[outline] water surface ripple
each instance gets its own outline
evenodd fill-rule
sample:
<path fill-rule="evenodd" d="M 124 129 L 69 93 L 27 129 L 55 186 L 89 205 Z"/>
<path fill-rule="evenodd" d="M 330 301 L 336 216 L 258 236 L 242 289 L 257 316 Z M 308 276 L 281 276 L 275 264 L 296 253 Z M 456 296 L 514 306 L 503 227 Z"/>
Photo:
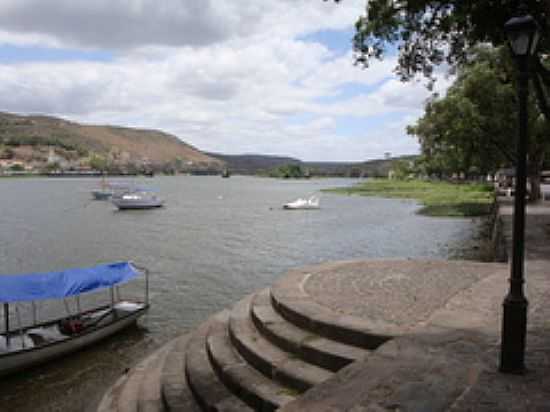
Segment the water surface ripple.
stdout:
<path fill-rule="evenodd" d="M 292 267 L 332 260 L 390 257 L 417 257 L 446 258 L 463 248 L 477 232 L 478 223 L 472 220 L 431 218 L 415 215 L 418 205 L 413 201 L 407 201 L 322 194 L 320 211 L 282 211 L 281 204 L 324 188 L 352 184 L 354 180 L 338 179 L 291 181 L 236 176 L 231 178 L 179 176 L 137 180 L 139 184 L 153 186 L 166 201 L 166 207 L 158 210 L 118 212 L 110 203 L 90 200 L 90 190 L 98 186 L 98 179 L 0 179 L 0 273 L 22 273 L 91 265 L 102 262 L 132 260 L 151 269 L 151 309 L 140 325 L 83 351 L 32 370 L 0 379 L 0 411 L 79 411 L 88 409 L 108 385 L 126 368 L 163 343 L 195 326 L 211 314 L 229 306 L 248 293 L 267 286 Z"/>

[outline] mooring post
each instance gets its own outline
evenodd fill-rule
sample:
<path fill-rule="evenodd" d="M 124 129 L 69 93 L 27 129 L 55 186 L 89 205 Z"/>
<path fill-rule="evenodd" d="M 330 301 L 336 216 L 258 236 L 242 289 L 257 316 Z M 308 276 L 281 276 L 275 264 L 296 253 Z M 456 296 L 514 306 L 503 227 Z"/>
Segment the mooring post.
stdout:
<path fill-rule="evenodd" d="M 5 329 L 6 339 L 6 343 L 8 347 L 10 343 L 9 328 L 9 305 L 8 303 L 4 303 L 3 307 L 4 313 Z"/>

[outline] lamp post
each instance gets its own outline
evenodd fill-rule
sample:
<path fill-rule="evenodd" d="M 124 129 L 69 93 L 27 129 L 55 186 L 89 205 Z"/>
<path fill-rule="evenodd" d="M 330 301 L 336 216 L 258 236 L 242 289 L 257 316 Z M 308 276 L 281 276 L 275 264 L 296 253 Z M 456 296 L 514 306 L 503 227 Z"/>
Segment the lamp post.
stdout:
<path fill-rule="evenodd" d="M 537 22 L 527 12 L 526 8 L 520 6 L 519 16 L 511 19 L 504 26 L 512 52 L 516 58 L 519 70 L 518 87 L 519 113 L 519 134 L 517 144 L 516 180 L 513 222 L 513 243 L 510 284 L 510 289 L 503 303 L 502 333 L 500 361 L 500 371 L 504 373 L 512 373 L 519 374 L 525 372 L 524 360 L 528 302 L 523 292 L 524 276 L 525 203 L 526 189 L 526 172 L 528 137 L 528 120 L 527 105 L 529 90 L 529 59 L 535 51 L 537 46 L 539 35 Z"/>

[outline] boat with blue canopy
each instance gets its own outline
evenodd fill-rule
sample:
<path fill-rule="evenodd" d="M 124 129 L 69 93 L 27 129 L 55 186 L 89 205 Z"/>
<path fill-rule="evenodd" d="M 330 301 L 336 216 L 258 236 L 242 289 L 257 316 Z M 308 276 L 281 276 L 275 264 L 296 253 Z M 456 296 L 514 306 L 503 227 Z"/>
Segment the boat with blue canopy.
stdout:
<path fill-rule="evenodd" d="M 149 276 L 147 269 L 139 267 L 131 262 L 119 262 L 91 267 L 70 269 L 55 272 L 12 275 L 0 275 L 0 302 L 3 308 L 4 327 L 0 335 L 0 375 L 11 373 L 80 349 L 115 333 L 136 322 L 138 318 L 146 312 L 149 306 L 148 300 Z M 121 287 L 134 280 L 139 281 L 144 277 L 144 292 L 142 299 L 122 299 Z M 45 321 L 39 321 L 39 306 L 49 314 L 55 313 L 56 302 L 63 313 Z M 99 292 L 109 290 L 108 296 L 99 296 Z"/>

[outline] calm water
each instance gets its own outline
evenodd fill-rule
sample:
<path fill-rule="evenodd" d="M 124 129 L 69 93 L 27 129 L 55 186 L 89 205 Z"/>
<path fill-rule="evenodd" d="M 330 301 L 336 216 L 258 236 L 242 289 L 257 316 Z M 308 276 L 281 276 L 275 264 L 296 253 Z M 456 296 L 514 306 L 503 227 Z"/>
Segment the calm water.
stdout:
<path fill-rule="evenodd" d="M 340 179 L 333 180 L 287 181 L 236 176 L 229 179 L 184 176 L 137 180 L 139 184 L 155 187 L 166 200 L 166 208 L 147 211 L 116 211 L 110 203 L 90 200 L 90 190 L 98 186 L 98 179 L 0 179 L 0 273 L 21 273 L 91 265 L 101 262 L 132 260 L 151 269 L 151 309 L 140 325 L 86 350 L 36 369 L 0 380 L 0 411 L 77 411 L 89 409 L 109 384 L 126 368 L 163 343 L 195 326 L 211 314 L 229 306 L 248 293 L 269 285 L 288 269 L 296 266 L 338 259 L 390 257 L 451 257 L 469 247 L 478 230 L 478 223 L 473 220 L 429 218 L 416 215 L 417 206 L 415 202 L 322 194 L 320 211 L 282 211 L 281 204 L 324 188 L 351 184 L 356 181 Z"/>

